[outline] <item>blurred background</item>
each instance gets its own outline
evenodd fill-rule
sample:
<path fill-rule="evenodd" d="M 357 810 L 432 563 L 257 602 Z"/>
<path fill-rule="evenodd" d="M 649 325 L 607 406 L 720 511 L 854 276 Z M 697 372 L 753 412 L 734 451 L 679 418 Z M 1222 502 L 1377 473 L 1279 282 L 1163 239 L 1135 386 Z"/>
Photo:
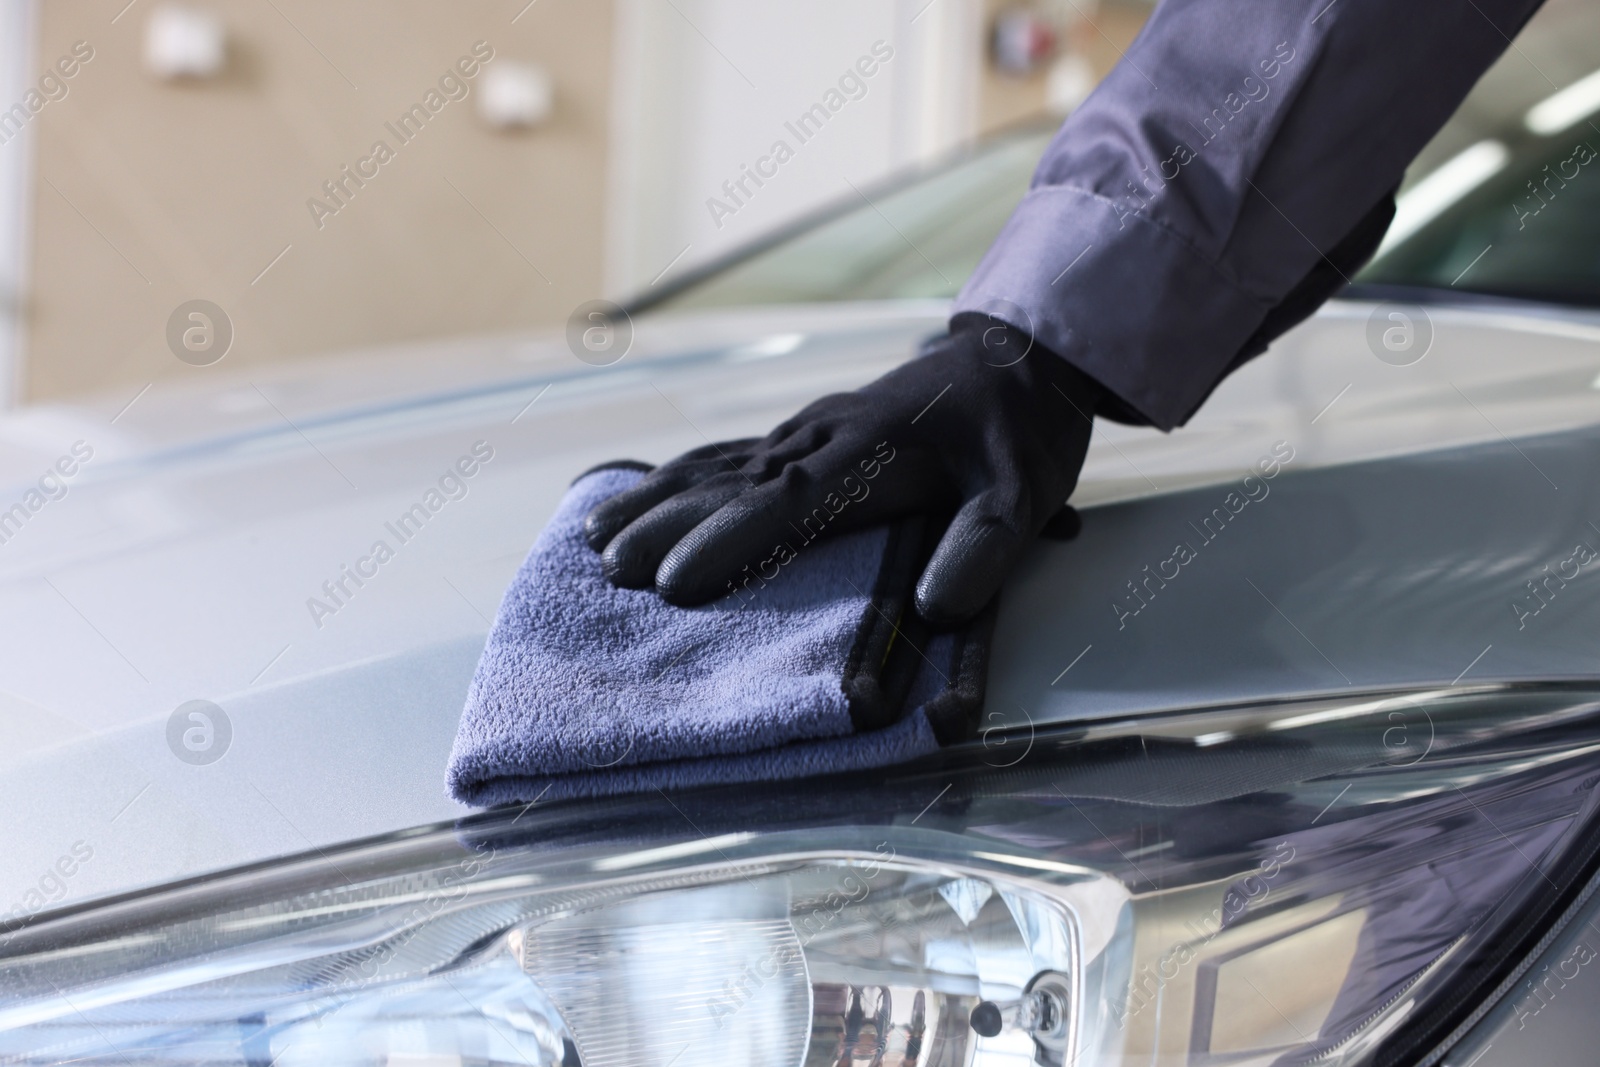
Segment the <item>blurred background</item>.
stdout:
<path fill-rule="evenodd" d="M 181 6 L 156 0 L 0 0 L 0 406 L 122 392 L 196 371 L 171 357 L 167 319 L 184 302 L 206 299 L 226 311 L 234 333 L 228 364 L 235 370 L 406 341 L 558 328 L 584 300 L 659 292 L 730 250 L 1010 126 L 1058 121 L 1115 63 L 1151 11 L 1145 0 L 811 0 L 803 5 L 706 0 L 487 0 L 312 3 L 308 0 L 220 0 Z M 1600 65 L 1600 1 L 1552 0 L 1417 166 L 1422 173 Z"/>
<path fill-rule="evenodd" d="M 0 353 L 0 401 L 14 406 L 193 373 L 167 351 L 166 319 L 179 303 L 204 298 L 227 310 L 236 334 L 228 362 L 237 368 L 404 340 L 558 327 L 580 301 L 646 290 L 857 187 L 936 158 L 990 130 L 1080 98 L 1138 30 L 1149 9 L 1140 0 L 1065 0 L 1019 9 L 991 0 L 819 0 L 801 5 L 709 0 L 463 0 L 452 4 L 230 0 L 182 6 L 151 0 L 74 3 L 4 0 L 0 47 L 0 239 L 0 305 L 7 316 Z M 878 46 L 873 75 L 847 80 L 843 106 L 803 144 L 787 129 Z M 736 204 L 722 188 L 782 139 L 795 150 L 776 175 Z M 713 197 L 734 210 L 724 215 L 707 209 Z M 392 157 L 372 157 L 381 140 Z"/>

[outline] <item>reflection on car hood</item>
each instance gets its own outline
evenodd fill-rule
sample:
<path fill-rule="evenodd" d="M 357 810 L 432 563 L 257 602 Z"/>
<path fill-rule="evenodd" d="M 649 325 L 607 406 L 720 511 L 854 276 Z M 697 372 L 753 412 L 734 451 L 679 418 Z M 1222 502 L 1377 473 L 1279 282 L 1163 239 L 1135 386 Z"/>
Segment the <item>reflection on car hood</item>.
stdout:
<path fill-rule="evenodd" d="M 639 321 L 633 351 L 615 367 L 585 367 L 556 339 L 494 339 L 363 354 L 244 377 L 211 367 L 141 393 L 19 412 L 0 421 L 0 512 L 21 501 L 28 516 L 0 547 L 0 804 L 6 857 L 0 907 L 21 911 L 457 815 L 443 793 L 443 768 L 467 683 L 502 589 L 573 475 L 618 455 L 658 461 L 708 440 L 759 434 L 814 396 L 860 384 L 895 364 L 943 323 L 939 304 L 884 304 L 745 311 Z M 1040 547 L 1006 591 L 991 680 L 991 725 L 1085 717 L 1234 699 L 1449 681 L 1470 664 L 1472 680 L 1596 674 L 1584 643 L 1590 565 L 1568 563 L 1579 540 L 1600 549 L 1600 509 L 1589 511 L 1600 410 L 1600 324 L 1581 318 L 1435 309 L 1432 350 L 1408 368 L 1380 362 L 1367 347 L 1369 305 L 1334 304 L 1224 384 L 1192 425 L 1173 435 L 1107 425 L 1098 433 L 1075 501 L 1096 506 L 1078 543 Z M 193 699 L 221 706 L 232 731 L 215 762 L 179 759 L 168 719 Z M 1571 577 L 1517 615 L 1511 605 L 1548 567 Z M 1275 449 L 1293 452 L 1273 479 L 1241 480 Z M 1178 575 L 1132 592 L 1152 572 Z M 1196 558 L 1170 563 L 1186 539 Z"/>

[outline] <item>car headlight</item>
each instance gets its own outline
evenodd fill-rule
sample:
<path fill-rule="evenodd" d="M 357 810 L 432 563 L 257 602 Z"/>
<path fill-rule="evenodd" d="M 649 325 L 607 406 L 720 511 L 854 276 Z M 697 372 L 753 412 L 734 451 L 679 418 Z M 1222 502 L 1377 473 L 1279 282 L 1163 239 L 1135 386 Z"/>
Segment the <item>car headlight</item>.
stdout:
<path fill-rule="evenodd" d="M 1600 727 L 1591 693 L 1539 688 L 1465 690 L 1216 710 L 1053 733 L 1006 733 L 889 775 L 505 809 L 449 827 L 425 829 L 32 918 L 0 942 L 0 1063 L 480 1065 L 679 1067 L 733 1063 L 819 1067 L 974 1067 L 1083 1064 L 1364 1062 L 1427 1051 L 1449 1036 L 1587 880 L 1595 854 L 1594 785 L 1600 778 Z"/>

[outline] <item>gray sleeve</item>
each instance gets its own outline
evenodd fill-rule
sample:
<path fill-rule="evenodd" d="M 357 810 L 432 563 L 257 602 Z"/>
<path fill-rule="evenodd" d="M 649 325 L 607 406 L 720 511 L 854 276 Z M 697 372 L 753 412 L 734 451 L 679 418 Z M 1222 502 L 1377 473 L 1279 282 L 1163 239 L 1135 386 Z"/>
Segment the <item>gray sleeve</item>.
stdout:
<path fill-rule="evenodd" d="M 1539 5 L 1531 0 L 1164 0 L 1111 74 L 1066 121 L 1043 156 L 1029 191 L 958 297 L 954 312 L 982 312 L 1006 320 L 1102 383 L 1120 400 L 1123 416 L 1169 429 L 1186 421 L 1225 375 L 1329 296 L 1374 249 L 1391 215 L 1391 196 L 1408 165 Z"/>

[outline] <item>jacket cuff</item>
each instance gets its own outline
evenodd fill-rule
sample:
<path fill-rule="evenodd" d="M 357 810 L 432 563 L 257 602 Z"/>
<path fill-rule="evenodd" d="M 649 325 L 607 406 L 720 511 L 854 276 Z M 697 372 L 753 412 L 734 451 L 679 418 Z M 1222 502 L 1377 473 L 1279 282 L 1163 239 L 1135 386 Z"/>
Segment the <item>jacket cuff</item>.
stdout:
<path fill-rule="evenodd" d="M 1267 315 L 1271 301 L 1247 293 L 1176 233 L 1105 197 L 1063 185 L 1034 188 L 1025 197 L 958 296 L 952 314 L 975 311 L 1006 321 L 1101 383 L 1131 410 L 1165 431 L 1184 423 L 1207 397 Z"/>

